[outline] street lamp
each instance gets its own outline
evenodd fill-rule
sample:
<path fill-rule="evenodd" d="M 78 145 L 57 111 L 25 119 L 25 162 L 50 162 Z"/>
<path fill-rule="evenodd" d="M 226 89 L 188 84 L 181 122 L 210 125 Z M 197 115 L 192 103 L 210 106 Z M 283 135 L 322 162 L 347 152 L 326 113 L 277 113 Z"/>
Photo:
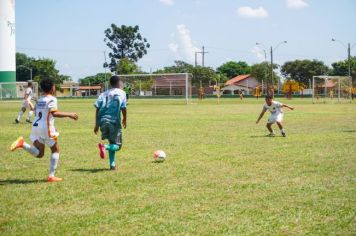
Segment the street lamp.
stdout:
<path fill-rule="evenodd" d="M 274 51 L 282 44 L 287 43 L 287 41 L 282 41 L 278 43 L 274 48 L 271 45 L 270 48 L 271 66 L 271 83 L 273 87 L 273 51 Z M 267 48 L 265 45 L 257 42 L 256 45 L 261 45 Z M 278 94 L 279 92 L 279 80 L 278 82 Z M 268 92 L 267 90 L 267 93 L 269 96 Z"/>
<path fill-rule="evenodd" d="M 344 46 L 345 49 L 347 49 L 348 59 L 348 75 L 351 80 L 352 85 L 353 83 L 352 84 L 351 70 L 351 50 L 356 44 L 355 42 L 351 47 L 349 42 L 347 46 L 346 45 L 346 44 L 339 40 L 332 38 L 333 43 L 334 42 L 337 42 L 343 46 Z M 351 92 L 352 96 L 352 100 L 353 99 L 353 95 Z"/>
<path fill-rule="evenodd" d="M 30 81 L 32 81 L 32 68 L 26 67 L 28 66 L 20 65 L 17 67 L 17 69 L 22 67 L 23 68 L 28 69 L 30 72 Z"/>

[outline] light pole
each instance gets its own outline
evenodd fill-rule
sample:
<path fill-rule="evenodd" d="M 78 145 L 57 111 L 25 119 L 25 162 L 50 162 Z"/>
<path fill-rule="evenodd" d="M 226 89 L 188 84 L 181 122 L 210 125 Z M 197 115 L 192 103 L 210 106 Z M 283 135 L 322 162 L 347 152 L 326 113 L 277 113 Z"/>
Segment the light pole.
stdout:
<path fill-rule="evenodd" d="M 30 81 L 32 81 L 32 68 L 26 67 L 28 66 L 20 65 L 16 67 L 18 68 L 17 69 L 22 67 L 23 68 L 28 69 L 30 72 Z"/>
<path fill-rule="evenodd" d="M 270 50 L 271 66 L 271 84 L 273 87 L 273 51 L 274 51 L 282 44 L 287 43 L 287 41 L 282 41 L 278 43 L 274 48 L 271 46 L 270 45 Z M 261 45 L 267 48 L 265 45 L 257 42 L 256 45 Z M 272 96 L 275 94 L 271 93 L 273 94 L 268 94 L 268 89 L 267 91 L 267 95 L 272 95 Z M 279 80 L 278 82 L 278 94 L 279 92 Z M 266 83 L 267 85 L 268 88 L 268 83 Z"/>
<path fill-rule="evenodd" d="M 344 46 L 346 50 L 347 48 L 348 68 L 348 76 L 350 80 L 351 78 L 351 85 L 352 87 L 353 83 L 351 75 L 351 50 L 356 44 L 355 42 L 351 47 L 349 42 L 347 46 L 342 41 L 332 38 L 333 43 L 334 42 L 337 42 L 343 46 Z M 352 98 L 353 100 L 353 93 L 351 93 Z"/>

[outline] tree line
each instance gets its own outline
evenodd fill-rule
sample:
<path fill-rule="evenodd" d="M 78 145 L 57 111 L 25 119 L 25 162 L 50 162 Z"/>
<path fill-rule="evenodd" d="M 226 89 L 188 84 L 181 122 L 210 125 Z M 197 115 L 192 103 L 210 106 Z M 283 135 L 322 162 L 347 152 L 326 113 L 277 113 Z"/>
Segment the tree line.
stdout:
<path fill-rule="evenodd" d="M 79 79 L 80 85 L 103 85 L 113 73 L 118 74 L 145 74 L 137 64 L 138 60 L 148 53 L 150 46 L 147 39 L 143 37 L 139 31 L 139 26 L 129 26 L 123 25 L 119 27 L 112 23 L 110 27 L 104 31 L 105 36 L 104 41 L 110 50 L 109 55 L 109 62 L 104 62 L 103 67 L 107 68 L 112 72 L 106 73 L 99 73 Z M 196 66 L 184 61 L 178 60 L 172 65 L 159 69 L 152 73 L 191 73 L 193 76 L 192 82 L 194 85 L 218 82 L 222 83 L 236 76 L 244 74 L 250 74 L 259 81 L 270 84 L 276 84 L 281 82 L 281 77 L 273 70 L 273 81 L 271 81 L 271 65 L 268 61 L 251 65 L 243 61 L 229 61 L 224 63 L 215 69 L 211 67 Z M 348 76 L 348 60 L 334 62 L 329 68 L 323 61 L 317 60 L 300 59 L 286 62 L 282 65 L 273 64 L 273 69 L 280 69 L 281 75 L 288 80 L 292 80 L 307 86 L 313 75 L 329 75 Z M 59 74 L 59 71 L 55 67 L 55 61 L 48 58 L 37 58 L 29 57 L 22 53 L 16 53 L 16 63 L 24 67 L 17 67 L 17 81 L 22 81 L 29 80 L 29 73 L 27 68 L 32 68 L 33 81 L 39 81 L 42 77 L 47 76 L 53 77 L 57 85 L 72 79 L 68 76 Z M 356 57 L 351 57 L 351 76 L 356 78 Z M 135 77 L 132 78 L 134 84 Z"/>

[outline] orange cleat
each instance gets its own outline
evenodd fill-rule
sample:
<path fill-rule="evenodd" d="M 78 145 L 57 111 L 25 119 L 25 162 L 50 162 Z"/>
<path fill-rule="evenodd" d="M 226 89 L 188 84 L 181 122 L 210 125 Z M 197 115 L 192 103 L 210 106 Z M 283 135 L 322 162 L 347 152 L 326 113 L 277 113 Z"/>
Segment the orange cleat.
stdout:
<path fill-rule="evenodd" d="M 13 142 L 10 148 L 11 151 L 13 151 L 17 149 L 18 148 L 22 148 L 24 143 L 24 140 L 22 136 L 20 137 L 15 141 Z"/>
<path fill-rule="evenodd" d="M 56 176 L 50 177 L 50 175 L 47 179 L 47 182 L 56 182 L 64 180 L 62 179 L 64 178 L 54 177 Z"/>

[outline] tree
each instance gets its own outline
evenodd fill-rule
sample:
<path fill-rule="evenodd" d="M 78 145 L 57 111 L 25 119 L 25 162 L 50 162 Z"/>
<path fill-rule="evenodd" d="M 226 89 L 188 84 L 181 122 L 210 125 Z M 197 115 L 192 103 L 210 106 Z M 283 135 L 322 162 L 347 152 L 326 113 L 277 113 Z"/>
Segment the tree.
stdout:
<path fill-rule="evenodd" d="M 177 60 L 179 61 L 175 61 L 175 65 L 167 67 L 165 67 L 162 69 L 155 72 L 156 73 L 189 73 L 193 74 L 193 76 L 192 83 L 197 85 L 200 84 L 200 80 L 204 83 L 208 83 L 210 81 L 215 81 L 216 79 L 216 74 L 213 68 L 207 67 L 198 66 L 194 67 L 194 66 L 186 62 Z"/>
<path fill-rule="evenodd" d="M 119 74 L 132 74 L 136 72 L 138 72 L 138 66 L 132 61 L 127 58 L 122 58 L 116 66 L 116 73 Z"/>
<path fill-rule="evenodd" d="M 102 85 L 106 83 L 108 81 L 112 74 L 110 73 L 97 73 L 96 75 L 88 76 L 84 78 L 80 79 L 79 80 L 79 84 L 82 85 L 86 86 L 91 85 L 89 86 L 96 85 Z"/>
<path fill-rule="evenodd" d="M 250 66 L 245 62 L 243 61 L 236 62 L 234 61 L 230 61 L 223 64 L 219 67 L 217 68 L 217 72 L 221 74 L 224 74 L 230 79 L 236 76 L 244 74 L 249 74 L 251 70 Z"/>
<path fill-rule="evenodd" d="M 296 61 L 291 61 L 287 62 L 282 66 L 281 71 L 282 75 L 298 82 L 305 84 L 309 84 L 309 80 L 312 79 L 313 76 L 318 75 L 324 75 L 328 74 L 330 70 L 324 63 L 324 62 L 316 60 L 294 60 Z"/>
<path fill-rule="evenodd" d="M 348 76 L 349 74 L 349 64 L 348 60 L 343 60 L 345 61 L 341 61 L 333 63 L 332 64 L 332 69 L 331 74 L 337 76 Z M 356 57 L 352 57 L 350 58 L 351 64 L 351 77 L 355 78 L 356 76 Z"/>
<path fill-rule="evenodd" d="M 295 92 L 303 90 L 305 87 L 304 85 L 294 80 L 288 79 L 283 83 L 282 91 L 287 94 L 288 98 L 291 99 L 292 97 L 292 93 Z"/>
<path fill-rule="evenodd" d="M 31 64 L 34 59 L 27 56 L 26 54 L 22 53 L 16 53 L 16 67 L 17 65 L 16 72 L 16 81 L 27 81 L 31 79 L 31 75 L 29 69 L 26 68 L 28 68 L 32 69 L 31 66 Z"/>
<path fill-rule="evenodd" d="M 110 61 L 109 63 L 104 63 L 104 67 L 109 67 L 112 72 L 116 70 L 116 67 L 120 60 L 124 58 L 128 58 L 134 62 L 136 62 L 146 54 L 147 54 L 147 50 L 150 46 L 145 37 L 144 39 L 139 32 L 139 26 L 133 26 L 135 27 L 123 25 L 119 27 L 114 24 L 111 24 L 111 28 L 105 29 L 105 37 L 104 41 L 108 47 L 113 51 L 109 53 Z"/>

